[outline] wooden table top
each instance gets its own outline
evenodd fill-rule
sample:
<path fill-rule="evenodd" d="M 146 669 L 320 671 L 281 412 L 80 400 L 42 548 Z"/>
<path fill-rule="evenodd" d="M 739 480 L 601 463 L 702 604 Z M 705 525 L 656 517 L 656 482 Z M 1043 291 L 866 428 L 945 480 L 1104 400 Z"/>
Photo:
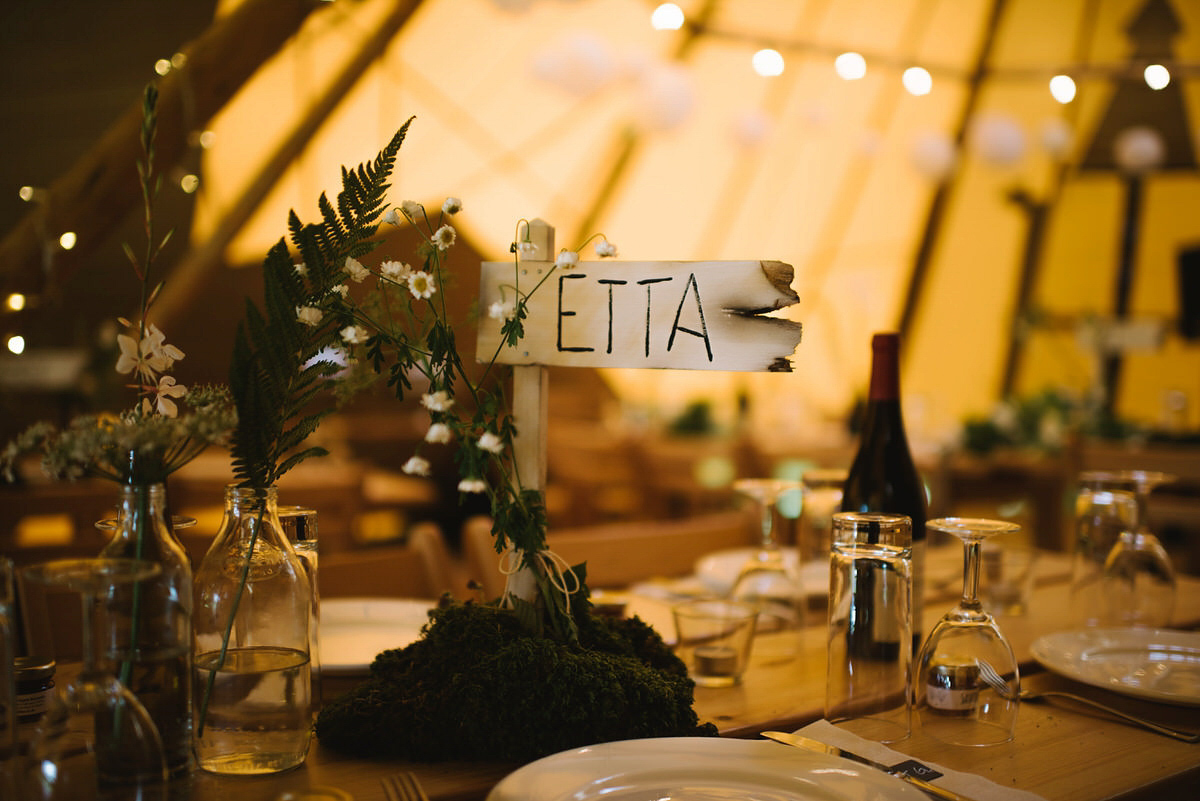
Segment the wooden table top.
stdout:
<path fill-rule="evenodd" d="M 1097 801 L 1112 798 L 1195 798 L 1200 784 L 1200 744 L 1187 744 L 1125 725 L 1088 711 L 1057 703 L 1022 703 L 1016 737 L 1011 744 L 986 748 L 952 747 L 930 740 L 919 731 L 893 749 L 958 770 L 979 774 L 999 784 L 1033 792 L 1053 801 Z M 348 793 L 357 801 L 383 801 L 381 777 L 403 770 L 414 770 L 432 801 L 483 799 L 494 784 L 518 765 L 473 763 L 412 764 L 396 760 L 373 761 L 347 757 L 328 750 L 315 741 L 304 766 L 283 775 L 258 778 L 225 778 L 199 772 L 192 778 L 191 801 L 274 801 L 284 792 L 331 785 Z M 724 737 L 753 737 L 767 729 L 793 730 L 822 717 L 825 679 L 825 628 L 819 624 L 805 631 L 802 655 L 790 662 L 772 665 L 754 658 L 741 686 L 726 689 L 696 688 L 695 707 L 701 720 L 715 722 Z M 1022 664 L 1023 681 L 1027 686 L 1062 685 L 1167 723 L 1200 729 L 1200 708 L 1174 706 L 1131 698 L 1084 686 L 1040 670 L 1029 649 L 1036 638 L 1046 633 L 1072 628 L 1066 583 L 1057 577 L 1036 589 L 1031 611 L 1025 616 L 999 618 Z M 1172 625 L 1182 628 L 1200 627 L 1200 579 L 1180 576 L 1180 593 Z M 926 612 L 925 632 L 951 604 L 932 602 Z M 326 679 L 325 697 L 341 688 Z"/>

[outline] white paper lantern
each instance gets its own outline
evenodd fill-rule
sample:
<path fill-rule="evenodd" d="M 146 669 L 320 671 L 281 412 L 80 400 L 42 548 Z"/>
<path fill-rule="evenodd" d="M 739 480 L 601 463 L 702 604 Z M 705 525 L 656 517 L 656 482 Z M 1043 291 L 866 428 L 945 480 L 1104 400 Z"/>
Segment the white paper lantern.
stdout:
<path fill-rule="evenodd" d="M 1025 135 L 1018 123 L 1009 116 L 995 113 L 981 114 L 974 121 L 971 132 L 972 147 L 984 162 L 997 166 L 1010 166 L 1016 163 L 1023 157 L 1025 149 Z"/>
<path fill-rule="evenodd" d="M 1117 136 L 1114 143 L 1114 157 L 1117 164 L 1122 170 L 1132 173 L 1141 173 L 1156 167 L 1162 163 L 1166 155 L 1164 142 L 1158 131 L 1147 126 L 1136 126 L 1122 130 Z"/>
<path fill-rule="evenodd" d="M 937 131 L 931 131 L 919 135 L 913 145 L 911 156 L 913 164 L 922 175 L 936 181 L 944 180 L 953 169 L 957 161 L 956 149 L 952 140 L 947 134 Z"/>

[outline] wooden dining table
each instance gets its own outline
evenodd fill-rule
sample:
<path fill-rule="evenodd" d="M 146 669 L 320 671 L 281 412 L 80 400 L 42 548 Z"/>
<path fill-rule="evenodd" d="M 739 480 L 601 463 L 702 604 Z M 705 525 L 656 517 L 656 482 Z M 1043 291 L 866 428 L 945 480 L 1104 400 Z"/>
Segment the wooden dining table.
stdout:
<path fill-rule="evenodd" d="M 902 754 L 987 778 L 999 785 L 1026 790 L 1052 801 L 1097 801 L 1101 799 L 1200 798 L 1200 744 L 1185 743 L 1122 723 L 1111 717 L 1067 702 L 1022 702 L 1013 742 L 984 748 L 948 746 L 925 736 L 916 725 L 910 738 L 889 746 Z M 315 739 L 303 767 L 275 776 L 238 778 L 218 776 L 199 771 L 190 778 L 190 801 L 281 801 L 305 798 L 304 791 L 332 787 L 358 801 L 384 801 L 381 778 L 403 771 L 414 772 L 431 801 L 483 800 L 498 781 L 520 765 L 510 763 L 469 762 L 415 763 L 397 759 L 362 759 L 328 750 Z M 754 656 L 741 684 L 727 688 L 696 688 L 694 707 L 701 720 L 714 722 L 723 737 L 755 738 L 768 729 L 794 730 L 822 718 L 825 686 L 826 628 L 819 620 L 802 632 L 802 647 L 796 659 L 774 663 Z M 1019 657 L 1023 687 L 1063 687 L 1158 721 L 1200 731 L 1200 707 L 1159 703 L 1087 686 L 1042 669 L 1032 655 L 1031 647 L 1041 635 L 1076 627 L 1061 556 L 1048 556 L 1026 614 L 998 618 Z M 1172 628 L 1200 628 L 1200 579 L 1181 576 Z M 932 589 L 923 622 L 926 633 L 955 600 L 953 585 Z M 323 688 L 325 698 L 353 686 L 353 678 L 326 679 Z M 669 602 L 643 599 L 630 606 L 652 618 L 663 613 L 653 605 Z M 931 557 L 930 576 L 936 576 L 939 562 Z"/>

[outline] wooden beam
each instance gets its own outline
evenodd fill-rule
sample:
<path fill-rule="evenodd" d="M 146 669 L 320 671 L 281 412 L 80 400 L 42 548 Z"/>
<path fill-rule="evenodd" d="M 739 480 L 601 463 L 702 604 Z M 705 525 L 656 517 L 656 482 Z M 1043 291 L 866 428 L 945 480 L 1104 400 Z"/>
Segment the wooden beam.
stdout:
<path fill-rule="evenodd" d="M 135 165 L 141 154 L 142 105 L 140 96 L 98 142 L 49 186 L 42 200 L 0 241 L 0 285 L 4 294 L 13 291 L 37 294 L 50 282 L 61 279 L 87 260 L 90 252 L 140 201 L 140 189 Z M 247 0 L 231 14 L 215 21 L 201 37 L 181 50 L 187 57 L 186 69 L 170 73 L 160 81 L 155 166 L 163 172 L 188 153 L 188 135 L 218 112 L 263 62 L 279 50 L 318 5 L 311 0 Z M 72 251 L 48 250 L 45 245 L 67 230 L 75 231 L 77 243 Z"/>
<path fill-rule="evenodd" d="M 211 234 L 188 253 L 172 270 L 171 277 L 156 300 L 155 313 L 157 325 L 164 326 L 192 300 L 196 288 L 208 271 L 222 260 L 226 248 L 328 119 L 366 71 L 383 54 L 422 0 L 398 0 L 390 13 L 374 30 L 321 96 L 317 97 L 273 153 L 263 162 L 242 193 L 224 213 Z M 286 219 L 280 219 L 280 236 L 286 233 Z"/>

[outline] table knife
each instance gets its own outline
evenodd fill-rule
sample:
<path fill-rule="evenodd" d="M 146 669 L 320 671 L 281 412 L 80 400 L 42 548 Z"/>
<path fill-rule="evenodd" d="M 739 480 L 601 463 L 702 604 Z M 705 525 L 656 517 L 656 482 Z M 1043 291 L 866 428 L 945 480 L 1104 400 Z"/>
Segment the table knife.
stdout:
<path fill-rule="evenodd" d="M 763 731 L 762 736 L 784 744 L 810 751 L 844 758 L 879 770 L 906 782 L 932 796 L 947 801 L 972 801 L 966 797 L 941 787 L 932 784 L 908 773 L 902 765 L 893 767 L 880 763 L 846 750 L 797 734 L 775 731 Z"/>

